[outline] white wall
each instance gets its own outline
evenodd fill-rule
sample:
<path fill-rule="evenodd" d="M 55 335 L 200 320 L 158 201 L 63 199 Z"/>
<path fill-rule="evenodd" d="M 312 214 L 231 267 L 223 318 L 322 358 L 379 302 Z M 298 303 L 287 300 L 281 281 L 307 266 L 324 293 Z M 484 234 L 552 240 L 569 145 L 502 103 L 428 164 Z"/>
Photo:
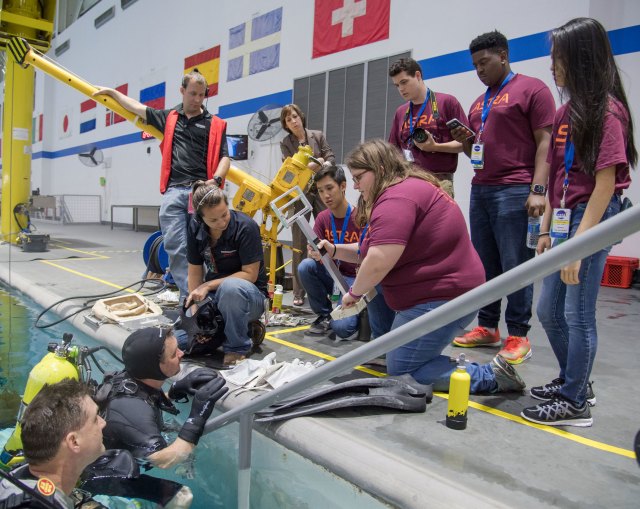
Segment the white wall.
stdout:
<path fill-rule="evenodd" d="M 313 31 L 314 3 L 310 0 L 225 0 L 213 2 L 209 0 L 140 0 L 123 12 L 118 1 L 104 0 L 56 38 L 55 45 L 71 39 L 71 48 L 55 61 L 92 83 L 109 86 L 129 83 L 129 95 L 137 98 L 140 88 L 162 81 L 167 83 L 167 108 L 179 102 L 179 86 L 184 56 L 221 44 L 219 95 L 208 99 L 208 109 L 215 113 L 221 106 L 291 89 L 295 78 L 410 50 L 416 61 L 467 49 L 469 43 L 476 35 L 497 28 L 511 39 L 549 30 L 576 16 L 595 16 L 610 30 L 640 24 L 640 3 L 635 0 L 582 0 L 519 2 L 461 0 L 453 4 L 408 0 L 391 0 L 390 39 L 316 59 L 311 58 Z M 33 162 L 33 187 L 40 187 L 43 193 L 102 194 L 106 199 L 105 205 L 128 203 L 159 204 L 158 180 L 160 156 L 156 141 L 146 141 L 103 150 L 112 167 L 87 168 L 80 163 L 76 155 L 51 159 L 42 158 Z M 45 113 L 44 141 L 33 146 L 34 152 L 59 150 L 135 132 L 135 127 L 125 122 L 108 128 L 104 126 L 104 109 L 98 106 L 96 130 L 78 135 L 79 105 L 86 97 L 38 72 L 35 113 Z M 226 81 L 229 28 L 280 6 L 284 7 L 279 68 L 230 82 Z M 264 143 L 250 142 L 250 160 L 237 164 L 269 182 L 280 164 L 279 139 Z M 483 92 L 483 86 L 472 71 L 430 80 L 429 87 L 456 95 L 465 109 Z M 636 52 L 618 57 L 638 134 L 640 103 L 640 54 Z M 467 215 L 472 172 L 466 157 L 462 155 L 455 183 L 456 198 Z M 545 57 L 512 64 L 515 71 L 541 78 L 557 94 L 549 69 L 549 59 Z M 59 116 L 64 108 L 72 108 L 74 136 L 60 140 L 56 131 Z M 615 254 L 640 256 L 640 234 L 613 248 Z M 250 114 L 227 119 L 229 133 L 245 133 Z M 112 5 L 116 6 L 116 17 L 98 30 L 94 28 L 93 19 Z M 640 184 L 635 180 L 628 194 L 635 203 L 640 202 Z M 107 176 L 107 188 L 99 186 L 99 176 Z M 125 211 L 119 220 L 127 222 L 129 213 Z M 352 189 L 348 195 L 355 201 L 355 193 Z M 640 134 L 636 142 L 640 147 Z"/>

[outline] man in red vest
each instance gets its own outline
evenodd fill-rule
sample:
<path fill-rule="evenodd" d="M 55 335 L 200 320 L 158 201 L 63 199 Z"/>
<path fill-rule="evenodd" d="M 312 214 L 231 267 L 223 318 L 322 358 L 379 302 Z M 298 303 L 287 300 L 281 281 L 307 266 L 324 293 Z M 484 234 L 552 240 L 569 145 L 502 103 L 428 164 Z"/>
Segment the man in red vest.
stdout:
<path fill-rule="evenodd" d="M 170 271 L 182 297 L 188 295 L 186 248 L 186 232 L 189 220 L 189 200 L 192 184 L 201 179 L 221 186 L 230 166 L 226 141 L 226 122 L 208 112 L 203 104 L 208 88 L 204 77 L 195 69 L 183 77 L 180 89 L 182 104 L 172 110 L 158 110 L 147 106 L 113 89 L 101 87 L 94 95 L 108 95 L 117 101 L 122 107 L 144 119 L 150 125 L 164 132 L 164 139 L 161 145 L 162 155 L 160 190 L 163 196 L 160 212 L 160 222 L 164 240 L 164 247 L 170 258 Z"/>

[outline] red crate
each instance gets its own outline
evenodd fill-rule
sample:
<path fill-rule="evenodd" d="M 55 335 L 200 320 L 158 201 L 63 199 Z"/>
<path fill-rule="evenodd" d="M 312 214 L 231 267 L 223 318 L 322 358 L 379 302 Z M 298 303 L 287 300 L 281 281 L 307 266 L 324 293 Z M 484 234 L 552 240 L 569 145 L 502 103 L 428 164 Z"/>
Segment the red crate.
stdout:
<path fill-rule="evenodd" d="M 639 259 L 637 258 L 614 256 L 608 256 L 606 262 L 601 282 L 601 286 L 605 286 L 621 288 L 630 288 L 633 278 L 633 272 L 639 267 Z"/>

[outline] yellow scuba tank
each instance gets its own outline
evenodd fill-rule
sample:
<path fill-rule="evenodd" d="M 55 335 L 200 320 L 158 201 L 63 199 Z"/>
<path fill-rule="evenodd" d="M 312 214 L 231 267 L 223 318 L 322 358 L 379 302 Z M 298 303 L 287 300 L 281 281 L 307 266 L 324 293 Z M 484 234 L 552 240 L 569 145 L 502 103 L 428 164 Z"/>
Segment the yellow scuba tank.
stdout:
<path fill-rule="evenodd" d="M 467 424 L 467 412 L 469 400 L 470 388 L 470 376 L 466 369 L 466 360 L 464 354 L 460 354 L 457 363 L 457 368 L 451 373 L 450 381 L 446 426 L 451 429 L 464 430 Z"/>
<path fill-rule="evenodd" d="M 9 469 L 24 461 L 22 446 L 20 421 L 27 406 L 45 384 L 52 384 L 68 378 L 78 380 L 80 376 L 77 363 L 78 355 L 78 348 L 70 346 L 72 334 L 64 333 L 62 344 L 49 343 L 48 347 L 49 351 L 38 364 L 33 367 L 29 375 L 18 414 L 16 428 L 6 443 L 0 455 L 0 468 Z"/>

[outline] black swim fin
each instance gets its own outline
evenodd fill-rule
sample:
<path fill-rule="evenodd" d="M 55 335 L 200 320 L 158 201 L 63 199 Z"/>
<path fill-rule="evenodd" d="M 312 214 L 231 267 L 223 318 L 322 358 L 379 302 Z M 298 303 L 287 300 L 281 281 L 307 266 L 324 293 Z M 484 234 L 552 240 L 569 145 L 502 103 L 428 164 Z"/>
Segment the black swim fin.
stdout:
<path fill-rule="evenodd" d="M 432 386 L 419 384 L 410 375 L 407 374 L 395 377 L 373 378 L 363 378 L 313 389 L 303 392 L 294 398 L 281 402 L 256 413 L 256 422 L 269 422 L 303 416 L 340 408 L 365 407 L 379 407 L 390 408 L 410 412 L 425 412 L 427 403 L 432 401 Z"/>

